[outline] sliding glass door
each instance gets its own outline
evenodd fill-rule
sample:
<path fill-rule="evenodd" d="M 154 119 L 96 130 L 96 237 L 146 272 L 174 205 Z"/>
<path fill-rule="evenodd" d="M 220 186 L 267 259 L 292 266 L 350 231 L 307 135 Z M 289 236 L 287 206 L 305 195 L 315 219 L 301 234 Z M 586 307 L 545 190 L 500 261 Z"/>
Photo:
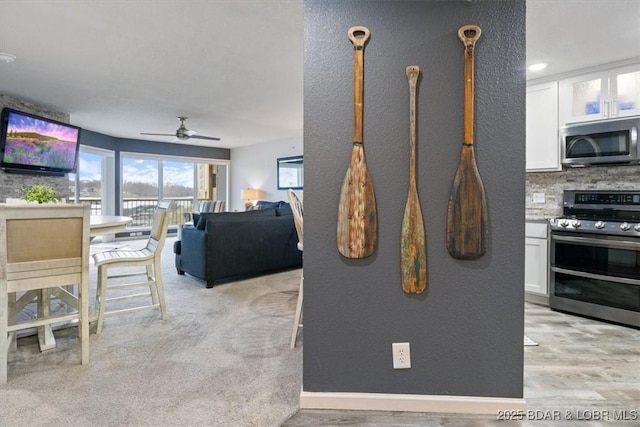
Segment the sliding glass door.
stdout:
<path fill-rule="evenodd" d="M 183 223 L 183 213 L 196 211 L 199 200 L 219 199 L 222 195 L 226 199 L 227 165 L 212 165 L 198 163 L 191 159 L 173 159 L 169 160 L 164 157 L 134 153 L 123 153 L 121 157 L 121 214 L 135 218 L 131 227 L 147 227 L 151 225 L 154 210 L 159 200 L 165 198 L 174 200 L 176 208 L 170 215 L 170 224 L 174 225 Z M 201 174 L 204 168 L 214 175 L 210 175 L 206 181 L 207 191 L 199 187 L 204 187 Z M 226 175 L 220 180 L 215 178 L 219 168 Z M 225 184 L 224 190 L 218 191 L 215 184 L 219 181 Z"/>
<path fill-rule="evenodd" d="M 166 198 L 174 200 L 176 208 L 171 214 L 170 224 L 174 225 L 183 223 L 184 213 L 197 211 L 198 201 L 211 200 L 222 200 L 228 204 L 228 162 L 204 163 L 200 159 L 178 158 L 168 159 L 164 156 L 160 156 L 131 153 L 120 153 L 120 210 L 118 214 L 133 217 L 132 228 L 145 228 L 151 225 L 155 208 L 159 200 Z M 77 174 L 69 174 L 70 202 L 91 204 L 91 215 L 116 215 L 116 183 L 115 152 L 86 146 L 80 146 L 78 169 Z"/>
<path fill-rule="evenodd" d="M 115 212 L 115 189 L 114 185 L 115 181 L 114 177 L 115 171 L 115 155 L 113 151 L 94 148 L 81 145 L 79 153 L 77 174 L 69 174 L 70 196 L 70 201 L 77 203 L 91 203 L 91 215 L 113 215 Z"/>
<path fill-rule="evenodd" d="M 161 198 L 158 185 L 160 173 L 159 160 L 129 156 L 123 156 L 121 170 L 121 209 L 122 215 L 128 216 L 133 218 L 132 227 L 145 227 L 150 226 L 153 220 L 153 215 L 158 202 Z"/>

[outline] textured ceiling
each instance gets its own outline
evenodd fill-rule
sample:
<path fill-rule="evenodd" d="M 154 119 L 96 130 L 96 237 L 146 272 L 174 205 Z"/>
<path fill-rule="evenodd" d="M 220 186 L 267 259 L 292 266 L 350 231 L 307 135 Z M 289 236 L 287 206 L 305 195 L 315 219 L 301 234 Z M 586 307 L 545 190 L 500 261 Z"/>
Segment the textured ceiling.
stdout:
<path fill-rule="evenodd" d="M 640 62 L 640 0 L 527 0 L 527 26 L 526 35 L 527 65 L 542 62 L 549 63 L 548 67 L 540 72 L 527 72 L 527 79 L 534 79 L 631 59 Z"/>
<path fill-rule="evenodd" d="M 140 132 L 173 133 L 178 126 L 177 115 L 189 116 L 187 127 L 203 135 L 221 137 L 221 142 L 190 140 L 191 144 L 231 148 L 276 140 L 302 138 L 303 118 L 303 4 L 301 0 L 135 1 L 100 1 L 78 0 L 40 1 L 0 0 L 0 51 L 18 56 L 14 63 L 0 63 L 0 93 L 70 114 L 73 123 L 87 129 L 114 136 L 171 142 L 173 138 L 140 136 Z M 544 72 L 527 75 L 531 79 L 640 56 L 640 0 L 529 0 L 527 4 L 527 62 L 545 61 L 551 64 Z"/>

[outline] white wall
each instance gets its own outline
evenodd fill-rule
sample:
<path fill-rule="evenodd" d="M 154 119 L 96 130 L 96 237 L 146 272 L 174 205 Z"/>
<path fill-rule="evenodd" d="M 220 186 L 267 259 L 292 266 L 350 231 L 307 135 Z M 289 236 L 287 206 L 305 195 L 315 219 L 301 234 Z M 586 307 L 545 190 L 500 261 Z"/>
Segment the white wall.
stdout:
<path fill-rule="evenodd" d="M 263 200 L 274 201 L 287 201 L 286 190 L 277 190 L 277 179 L 276 158 L 303 155 L 303 147 L 302 136 L 279 141 L 263 143 L 231 149 L 230 184 L 230 206 L 228 210 L 232 211 L 236 210 L 241 211 L 245 209 L 244 205 L 245 200 L 241 199 L 241 189 L 255 188 L 264 192 Z"/>

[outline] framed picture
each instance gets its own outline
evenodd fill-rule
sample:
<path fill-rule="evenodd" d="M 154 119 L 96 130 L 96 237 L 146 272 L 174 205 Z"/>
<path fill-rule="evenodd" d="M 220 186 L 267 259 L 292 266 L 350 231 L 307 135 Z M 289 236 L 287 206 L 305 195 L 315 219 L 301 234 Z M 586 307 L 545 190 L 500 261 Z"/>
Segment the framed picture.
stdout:
<path fill-rule="evenodd" d="M 304 171 L 303 156 L 295 156 L 291 157 L 277 158 L 277 176 L 278 188 L 279 190 L 294 189 L 303 189 L 304 179 Z"/>

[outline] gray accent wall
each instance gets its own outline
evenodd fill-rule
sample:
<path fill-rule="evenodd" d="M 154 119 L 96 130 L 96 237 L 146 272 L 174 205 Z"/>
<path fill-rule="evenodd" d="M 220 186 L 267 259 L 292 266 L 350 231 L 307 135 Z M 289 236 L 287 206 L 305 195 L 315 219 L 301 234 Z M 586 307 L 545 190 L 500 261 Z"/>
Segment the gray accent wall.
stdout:
<path fill-rule="evenodd" d="M 345 1 L 305 0 L 304 129 L 305 162 L 304 345 L 303 391 L 314 392 L 348 392 L 507 397 L 521 399 L 523 380 L 525 165 L 525 1 Z M 482 35 L 476 46 L 475 146 L 478 166 L 487 194 L 489 235 L 486 255 L 477 261 L 460 261 L 449 256 L 444 242 L 448 197 L 459 159 L 463 136 L 463 47 L 457 35 L 458 27 L 472 23 L 481 26 Z M 351 156 L 353 131 L 353 49 L 346 32 L 354 24 L 368 27 L 372 33 L 364 53 L 364 148 L 377 199 L 379 232 L 377 250 L 369 259 L 343 259 L 336 247 L 336 221 L 341 184 Z M 428 251 L 428 291 L 418 296 L 402 292 L 400 272 L 400 233 L 408 186 L 409 144 L 409 95 L 405 67 L 416 64 L 423 71 L 418 88 L 418 189 L 426 227 Z M 393 371 L 391 345 L 395 342 L 410 342 L 412 369 Z"/>

